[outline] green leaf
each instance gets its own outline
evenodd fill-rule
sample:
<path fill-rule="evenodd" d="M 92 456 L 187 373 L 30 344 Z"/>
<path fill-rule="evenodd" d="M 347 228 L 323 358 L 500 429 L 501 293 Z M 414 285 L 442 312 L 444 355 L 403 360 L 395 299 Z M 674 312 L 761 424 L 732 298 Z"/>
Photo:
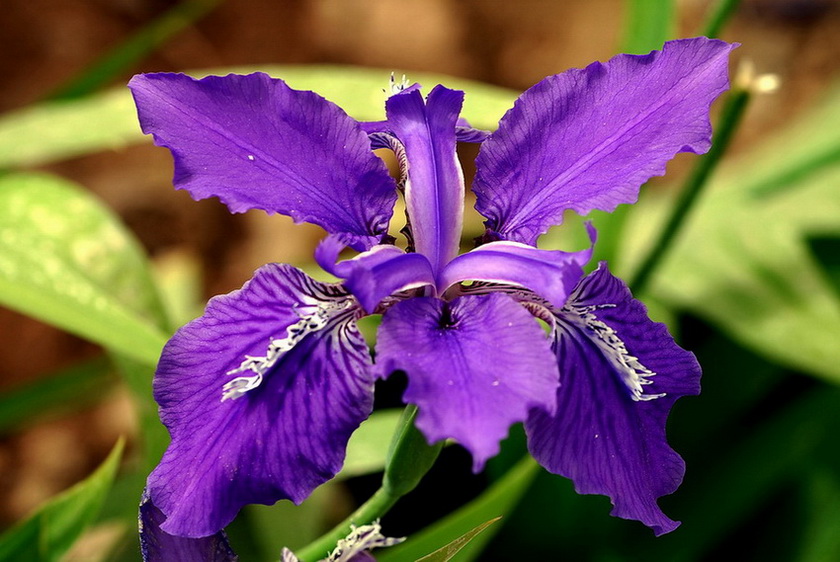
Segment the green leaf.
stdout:
<path fill-rule="evenodd" d="M 336 478 L 348 478 L 376 472 L 384 469 L 389 444 L 402 415 L 402 409 L 388 409 L 374 412 L 352 435 L 348 443 L 347 452 L 343 468 Z"/>
<path fill-rule="evenodd" d="M 128 89 L 120 88 L 77 100 L 45 102 L 0 117 L 0 168 L 36 165 L 106 150 L 117 150 L 144 140 L 137 121 L 136 111 Z M 262 71 L 285 80 L 294 88 L 313 90 L 336 103 L 358 120 L 379 120 L 384 118 L 385 90 L 391 70 L 337 66 L 261 66 L 228 68 L 191 72 L 195 76 Z M 503 113 L 511 106 L 519 93 L 473 81 L 436 74 L 411 72 L 407 78 L 423 84 L 427 90 L 438 83 L 465 90 L 467 94 L 463 114 L 476 128 L 494 129 Z"/>
<path fill-rule="evenodd" d="M 415 562 L 446 562 L 450 560 L 480 533 L 492 524 L 498 521 L 502 517 L 496 517 L 478 526 L 446 545 L 424 557 L 420 558 Z"/>
<path fill-rule="evenodd" d="M 628 15 L 624 18 L 625 24 L 624 37 L 622 43 L 621 52 L 633 54 L 645 54 L 653 50 L 661 48 L 666 40 L 673 36 L 673 30 L 675 26 L 675 8 L 673 0 L 625 0 L 625 9 Z"/>
<path fill-rule="evenodd" d="M 60 412 L 82 408 L 103 395 L 103 389 L 110 388 L 116 379 L 110 372 L 110 366 L 104 358 L 99 358 L 58 372 L 41 378 L 34 382 L 14 388 L 0 395 L 0 435 L 17 429 L 44 414 Z"/>
<path fill-rule="evenodd" d="M 539 467 L 531 457 L 527 455 L 502 478 L 495 483 L 479 497 L 450 515 L 409 538 L 405 543 L 377 553 L 377 559 L 381 562 L 398 562 L 420 558 L 433 550 L 450 543 L 490 519 L 499 517 L 511 512 L 532 481 Z M 476 535 L 453 559 L 459 562 L 466 562 L 476 559 L 482 549 L 494 535 L 499 526 L 495 526 L 492 530 Z"/>
<path fill-rule="evenodd" d="M 96 516 L 110 488 L 117 470 L 123 449 L 123 442 L 120 440 L 100 467 L 88 478 L 55 497 L 38 509 L 32 516 L 16 525 L 0 537 L 0 560 L 23 560 L 36 562 L 58 561 Z"/>
<path fill-rule="evenodd" d="M 714 38 L 719 36 L 721 30 L 737 9 L 738 5 L 740 4 L 740 0 L 715 0 L 714 4 L 709 11 L 707 19 L 698 35 Z"/>
<path fill-rule="evenodd" d="M 651 544 L 651 552 L 642 553 L 641 560 L 665 559 L 675 562 L 705 559 L 703 555 L 716 544 L 719 538 L 729 533 L 759 506 L 761 501 L 790 479 L 800 480 L 803 475 L 803 467 L 810 465 L 815 454 L 823 447 L 833 447 L 840 427 L 840 416 L 836 415 L 840 401 L 840 389 L 821 385 L 782 409 L 735 446 L 733 450 L 705 469 L 691 488 L 692 495 L 688 496 L 689 490 L 680 490 L 681 500 L 686 507 L 681 515 L 683 525 L 680 530 L 672 535 L 661 537 Z"/>
<path fill-rule="evenodd" d="M 820 562 L 834 560 L 840 560 L 840 533 L 837 532 L 840 521 L 840 484 L 835 473 L 821 466 L 821 470 L 812 473 L 809 483 L 810 507 L 805 539 L 801 541 L 801 554 L 798 558 L 799 562 Z"/>
<path fill-rule="evenodd" d="M 128 89 L 122 88 L 76 100 L 46 102 L 28 106 L 0 117 L 0 168 L 36 165 L 103 151 L 119 149 L 142 141 L 143 135 L 137 123 L 136 111 Z"/>
<path fill-rule="evenodd" d="M 55 99 L 79 97 L 91 92 L 107 83 L 154 50 L 160 45 L 199 19 L 218 4 L 220 0 L 184 0 L 140 30 L 119 46 L 111 49 L 102 57 L 78 76 L 62 87 L 51 96 Z"/>
<path fill-rule="evenodd" d="M 812 253 L 808 240 L 840 236 L 840 161 L 828 164 L 824 158 L 812 158 L 840 145 L 840 90 L 836 91 L 826 105 L 792 129 L 771 140 L 768 144 L 725 168 L 695 207 L 681 235 L 653 278 L 650 295 L 676 309 L 687 309 L 710 321 L 738 342 L 782 364 L 823 377 L 836 383 L 840 381 L 840 350 L 836 336 L 840 331 L 840 308 L 831 279 Z M 633 221 L 628 227 L 623 256 L 636 257 L 647 253 L 642 248 L 660 226 L 661 210 L 670 202 L 646 197 L 633 214 Z M 775 183 L 778 177 L 787 178 L 784 184 Z"/>
<path fill-rule="evenodd" d="M 59 327 L 75 334 L 149 364 L 156 362 L 166 336 L 160 326 L 164 324 L 162 310 L 149 275 L 144 255 L 130 234 L 104 206 L 76 185 L 49 174 L 17 173 L 0 177 L 0 304 Z"/>

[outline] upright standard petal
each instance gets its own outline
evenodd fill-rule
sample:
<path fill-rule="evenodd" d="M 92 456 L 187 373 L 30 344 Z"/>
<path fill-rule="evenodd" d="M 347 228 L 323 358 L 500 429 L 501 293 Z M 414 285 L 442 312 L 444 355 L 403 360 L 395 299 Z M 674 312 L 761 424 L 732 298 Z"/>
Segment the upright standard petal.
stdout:
<path fill-rule="evenodd" d="M 711 102 L 728 87 L 727 68 L 728 55 L 735 46 L 716 40 L 697 38 L 667 42 L 662 50 L 645 55 L 619 55 L 604 64 L 598 63 L 546 78 L 522 94 L 501 121 L 498 130 L 484 142 L 476 161 L 477 170 L 473 190 L 477 196 L 476 209 L 486 218 L 489 238 L 512 240 L 532 245 L 549 227 L 561 223 L 564 210 L 571 209 L 582 215 L 594 209 L 613 211 L 619 204 L 636 202 L 639 186 L 652 176 L 664 174 L 666 163 L 678 152 L 704 153 L 710 148 L 711 130 L 708 115 Z"/>
<path fill-rule="evenodd" d="M 388 126 L 404 148 L 408 166 L 405 196 L 415 251 L 426 256 L 436 272 L 458 254 L 462 225 L 464 198 L 464 180 L 456 152 L 456 126 L 464 97 L 463 92 L 436 86 L 424 101 L 418 89 L 408 89 L 389 98 L 386 103 Z"/>
<path fill-rule="evenodd" d="M 641 521 L 651 527 L 657 535 L 673 530 L 679 524 L 665 516 L 657 504 L 657 499 L 676 490 L 684 475 L 684 463 L 666 442 L 665 425 L 668 412 L 679 397 L 699 393 L 700 368 L 693 355 L 677 346 L 664 325 L 649 321 L 644 305 L 633 298 L 626 286 L 603 266 L 583 279 L 564 308 L 555 312 L 556 322 L 554 348 L 561 374 L 556 414 L 534 411 L 525 424 L 532 455 L 549 471 L 571 478 L 578 492 L 609 495 L 614 505 L 613 515 Z"/>
<path fill-rule="evenodd" d="M 143 132 L 154 135 L 155 143 L 171 149 L 175 162 L 175 188 L 186 189 L 196 200 L 216 196 L 235 213 L 255 208 L 289 215 L 296 220 L 314 223 L 331 233 L 340 235 L 357 250 L 368 249 L 386 234 L 396 196 L 395 185 L 382 161 L 373 154 L 366 134 L 343 110 L 313 92 L 292 90 L 282 81 L 264 74 L 212 76 L 199 80 L 180 74 L 136 75 L 129 84 L 135 99 Z"/>
<path fill-rule="evenodd" d="M 524 420 L 532 407 L 553 413 L 558 377 L 557 364 L 545 334 L 533 317 L 510 297 L 498 293 L 479 296 L 466 296 L 447 302 L 434 298 L 422 297 L 399 302 L 385 313 L 378 333 L 377 360 L 381 373 L 387 375 L 396 370 L 406 371 L 409 382 L 403 399 L 418 406 L 417 425 L 430 443 L 449 438 L 455 438 L 472 453 L 474 471 L 480 470 L 486 460 L 498 452 L 500 442 L 507 434 L 511 424 Z"/>
<path fill-rule="evenodd" d="M 144 562 L 164 562 L 176 560 L 183 562 L 237 562 L 239 559 L 232 549 L 223 530 L 209 537 L 189 538 L 170 535 L 159 528 L 167 517 L 153 504 L 145 490 L 139 509 L 139 530 L 141 553 Z"/>
<path fill-rule="evenodd" d="M 211 300 L 204 315 L 180 329 L 165 347 L 157 370 L 154 387 L 163 423 L 167 426 L 173 439 L 161 462 L 148 479 L 149 496 L 168 518 L 161 528 L 173 535 L 200 537 L 213 534 L 229 523 L 243 505 L 250 503 L 270 504 L 285 498 L 298 502 L 341 469 L 348 437 L 371 412 L 374 378 L 368 349 L 354 322 L 362 313 L 355 299 L 339 285 L 316 282 L 292 267 L 273 264 L 261 268 L 241 290 Z"/>

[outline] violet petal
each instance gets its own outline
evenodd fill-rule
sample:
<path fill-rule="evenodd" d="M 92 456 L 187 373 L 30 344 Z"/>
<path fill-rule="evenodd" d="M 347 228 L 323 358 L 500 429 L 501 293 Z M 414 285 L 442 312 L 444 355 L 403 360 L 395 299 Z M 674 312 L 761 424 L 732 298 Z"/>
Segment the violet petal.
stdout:
<path fill-rule="evenodd" d="M 417 252 L 427 256 L 435 272 L 458 254 L 460 241 L 464 203 L 464 181 L 457 155 L 455 128 L 464 97 L 463 92 L 436 86 L 424 101 L 418 90 L 406 90 L 390 97 L 386 103 L 388 126 L 404 147 L 408 165 L 408 173 L 405 192 L 407 212 L 410 218 L 413 241 Z"/>
<path fill-rule="evenodd" d="M 165 515 L 155 506 L 145 491 L 139 509 L 139 530 L 141 553 L 144 562 L 167 562 L 175 560 L 182 562 L 237 562 L 239 559 L 230 546 L 226 534 L 222 531 L 210 536 L 199 538 L 189 538 L 171 535 L 163 531 L 160 527 L 166 519 Z"/>
<path fill-rule="evenodd" d="M 498 283 L 523 287 L 531 290 L 558 307 L 562 307 L 570 294 L 583 275 L 583 266 L 591 259 L 592 248 L 576 252 L 569 252 L 539 249 L 516 242 L 497 241 L 485 244 L 452 260 L 439 275 L 438 288 L 441 293 L 455 283 L 468 280 Z M 594 227 L 588 225 L 590 238 L 594 244 L 595 236 Z"/>
<path fill-rule="evenodd" d="M 149 493 L 157 506 L 168 516 L 162 528 L 172 534 L 195 537 L 211 535 L 228 524 L 243 505 L 251 503 L 271 504 L 285 498 L 300 503 L 314 488 L 333 477 L 342 467 L 347 439 L 372 410 L 373 376 L 368 348 L 354 321 L 362 314 L 354 298 L 339 285 L 316 282 L 291 266 L 272 264 L 262 267 L 242 289 L 211 300 L 203 316 L 182 327 L 165 346 L 156 374 L 154 389 L 162 420 L 173 439 L 160 464 L 148 478 Z"/>
<path fill-rule="evenodd" d="M 407 253 L 394 245 L 378 245 L 365 252 L 350 259 L 335 263 L 337 256 L 335 243 L 328 238 L 316 249 L 316 259 L 324 270 L 345 280 L 344 286 L 357 298 L 366 312 L 373 313 L 379 303 L 385 298 L 398 292 L 427 285 L 434 286 L 435 281 L 431 266 L 425 256 L 415 253 Z"/>
<path fill-rule="evenodd" d="M 558 368 L 545 333 L 529 313 L 509 297 L 499 294 L 461 297 L 448 303 L 436 298 L 422 297 L 399 302 L 385 313 L 379 329 L 377 347 L 377 363 L 382 374 L 387 375 L 396 370 L 406 371 L 409 383 L 403 399 L 418 406 L 417 426 L 431 444 L 447 437 L 456 439 L 473 454 L 474 470 L 479 471 L 487 459 L 495 455 L 511 424 L 525 419 L 529 410 L 537 407 L 553 413 L 555 389 L 558 383 Z"/>
<path fill-rule="evenodd" d="M 697 38 L 666 42 L 662 50 L 645 55 L 619 55 L 606 62 L 548 77 L 523 93 L 502 119 L 498 130 L 484 142 L 476 161 L 477 170 L 473 190 L 477 196 L 476 210 L 487 218 L 487 227 L 496 237 L 536 245 L 536 239 L 552 225 L 561 224 L 563 211 L 571 209 L 583 216 L 593 209 L 612 211 L 620 204 L 636 202 L 640 185 L 653 176 L 664 174 L 667 161 L 679 152 L 704 153 L 710 148 L 711 130 L 708 115 L 711 102 L 728 87 L 727 70 L 728 54 L 735 46 L 716 40 Z"/>
<path fill-rule="evenodd" d="M 665 426 L 668 413 L 675 401 L 682 396 L 699 393 L 700 368 L 693 355 L 677 346 L 664 325 L 650 321 L 644 305 L 633 298 L 626 286 L 603 266 L 582 280 L 566 307 L 556 313 L 556 334 L 554 349 L 560 367 L 561 383 L 557 393 L 557 414 L 534 411 L 525 424 L 530 450 L 539 463 L 551 472 L 571 478 L 578 493 L 608 495 L 614 504 L 613 515 L 641 521 L 652 528 L 657 535 L 673 530 L 679 524 L 665 516 L 657 504 L 657 499 L 676 490 L 684 475 L 684 462 L 666 441 Z"/>
<path fill-rule="evenodd" d="M 179 189 L 186 189 L 196 200 L 216 196 L 234 212 L 256 209 L 290 215 L 294 220 L 315 223 L 331 233 L 342 235 L 355 249 L 363 250 L 378 242 L 387 230 L 396 196 L 395 185 L 382 161 L 373 154 L 367 136 L 343 110 L 313 92 L 292 90 L 282 81 L 264 74 L 212 76 L 197 80 L 182 74 L 159 73 L 134 76 L 129 85 L 135 98 L 143 132 L 153 135 L 156 144 L 171 149 L 175 162 L 174 185 Z"/>

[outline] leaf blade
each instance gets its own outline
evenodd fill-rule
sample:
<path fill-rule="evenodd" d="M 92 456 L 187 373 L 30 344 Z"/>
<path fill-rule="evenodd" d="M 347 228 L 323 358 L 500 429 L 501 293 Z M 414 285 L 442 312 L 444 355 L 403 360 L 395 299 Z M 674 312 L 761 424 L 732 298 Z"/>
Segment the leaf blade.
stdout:
<path fill-rule="evenodd" d="M 59 560 L 62 554 L 67 551 L 96 516 L 114 479 L 123 451 L 123 441 L 119 440 L 105 461 L 87 478 L 42 505 L 34 514 L 5 533 L 0 538 L 0 560 L 17 560 L 50 561 Z"/>
<path fill-rule="evenodd" d="M 149 364 L 155 363 L 165 340 L 163 313 L 141 249 L 117 219 L 97 201 L 70 182 L 47 174 L 15 173 L 0 177 L 0 304 L 36 318 Z"/>

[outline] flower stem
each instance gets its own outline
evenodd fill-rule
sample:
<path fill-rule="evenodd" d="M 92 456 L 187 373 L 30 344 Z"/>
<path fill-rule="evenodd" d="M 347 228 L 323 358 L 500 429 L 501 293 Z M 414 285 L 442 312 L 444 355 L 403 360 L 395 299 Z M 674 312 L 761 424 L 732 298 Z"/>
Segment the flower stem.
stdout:
<path fill-rule="evenodd" d="M 341 523 L 327 533 L 297 552 L 296 556 L 303 562 L 315 561 L 326 557 L 334 548 L 339 540 L 348 535 L 351 525 L 357 526 L 369 523 L 381 517 L 404 495 L 413 490 L 435 462 L 443 446 L 443 441 L 430 446 L 414 424 L 417 411 L 417 407 L 409 404 L 404 411 L 398 428 L 393 437 L 386 463 L 382 486 L 363 504 Z"/>
<path fill-rule="evenodd" d="M 672 213 L 656 242 L 631 279 L 629 285 L 633 293 L 638 295 L 645 291 L 653 273 L 660 264 L 675 239 L 691 208 L 704 188 L 709 177 L 721 159 L 744 113 L 750 97 L 750 93 L 747 88 L 735 85 L 726 99 L 710 151 L 698 161 L 679 196 Z"/>

